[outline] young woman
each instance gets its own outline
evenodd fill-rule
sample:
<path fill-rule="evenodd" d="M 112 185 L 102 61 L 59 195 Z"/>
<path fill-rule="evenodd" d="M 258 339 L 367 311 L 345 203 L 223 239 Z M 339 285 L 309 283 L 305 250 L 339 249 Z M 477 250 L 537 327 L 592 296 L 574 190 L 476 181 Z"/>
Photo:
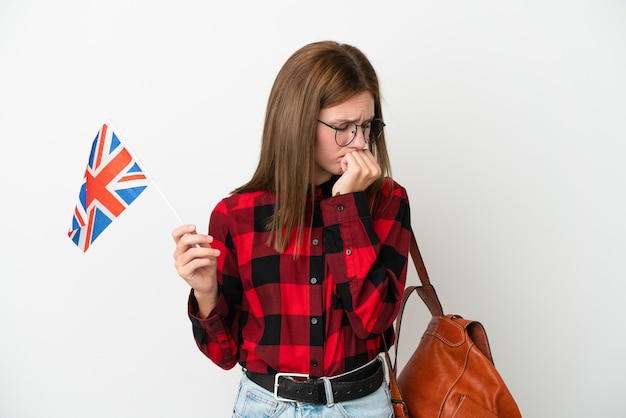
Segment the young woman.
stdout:
<path fill-rule="evenodd" d="M 227 370 L 239 363 L 244 370 L 234 409 L 233 417 L 391 417 L 393 413 L 379 355 L 384 348 L 383 333 L 389 343 L 393 342 L 393 325 L 404 290 L 411 230 L 408 198 L 405 189 L 390 178 L 390 164 L 386 146 L 379 83 L 374 69 L 364 54 L 354 46 L 328 41 L 309 44 L 296 51 L 285 63 L 276 78 L 268 101 L 259 164 L 251 180 L 218 203 L 211 216 L 208 235 L 197 233 L 194 225 L 183 225 L 171 232 L 176 244 L 174 256 L 178 273 L 192 287 L 188 307 L 197 347 L 217 365 Z"/>

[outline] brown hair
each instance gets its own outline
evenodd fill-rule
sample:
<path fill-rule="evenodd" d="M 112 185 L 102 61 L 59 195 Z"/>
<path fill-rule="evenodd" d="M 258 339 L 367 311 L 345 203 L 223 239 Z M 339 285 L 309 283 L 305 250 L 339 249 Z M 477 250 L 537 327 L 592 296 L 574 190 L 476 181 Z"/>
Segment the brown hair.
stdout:
<path fill-rule="evenodd" d="M 315 166 L 314 149 L 318 113 L 321 109 L 338 105 L 364 91 L 370 92 L 374 98 L 375 118 L 382 118 L 380 87 L 375 70 L 365 55 L 356 47 L 331 41 L 323 41 L 309 44 L 296 51 L 285 63 L 277 75 L 268 100 L 263 133 L 260 159 L 256 170 L 249 182 L 238 188 L 234 192 L 265 190 L 276 194 L 276 203 L 274 215 L 267 226 L 271 232 L 268 244 L 280 252 L 284 251 L 292 231 L 297 228 L 297 249 L 302 242 L 304 229 L 307 199 L 312 197 L 316 186 L 313 182 Z M 383 176 L 390 175 L 390 164 L 383 133 L 369 148 L 375 157 L 382 170 Z M 381 187 L 381 178 L 368 188 L 367 193 L 371 196 Z"/>

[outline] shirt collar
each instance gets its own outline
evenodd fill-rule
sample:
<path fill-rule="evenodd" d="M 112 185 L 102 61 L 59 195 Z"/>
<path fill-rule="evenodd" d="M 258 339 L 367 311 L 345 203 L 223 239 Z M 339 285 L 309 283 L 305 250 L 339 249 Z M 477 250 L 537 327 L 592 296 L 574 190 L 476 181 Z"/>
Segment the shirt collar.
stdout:
<path fill-rule="evenodd" d="M 316 191 L 315 195 L 316 199 L 321 199 L 328 198 L 332 196 L 332 189 L 335 183 L 340 176 L 338 175 L 333 175 L 330 179 L 325 182 L 320 184 L 321 185 L 316 186 Z"/>

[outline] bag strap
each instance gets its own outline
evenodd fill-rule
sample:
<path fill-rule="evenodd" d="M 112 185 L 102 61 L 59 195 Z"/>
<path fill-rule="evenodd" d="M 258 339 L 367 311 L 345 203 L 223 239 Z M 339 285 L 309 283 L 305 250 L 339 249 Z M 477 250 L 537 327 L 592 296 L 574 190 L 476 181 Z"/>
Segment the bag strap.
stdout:
<path fill-rule="evenodd" d="M 392 368 L 394 376 L 396 374 L 397 360 L 401 326 L 403 313 L 408 299 L 415 290 L 428 308 L 433 317 L 444 316 L 442 306 L 434 287 L 431 283 L 425 266 L 418 247 L 414 233 L 412 231 L 411 236 L 410 253 L 422 286 L 410 286 L 405 289 L 401 306 L 396 321 L 395 334 L 396 338 L 395 347 L 394 360 Z M 467 327 L 467 331 L 470 337 L 479 350 L 494 364 L 493 358 L 485 329 L 480 323 L 474 321 Z"/>
<path fill-rule="evenodd" d="M 441 303 L 432 284 L 431 283 L 427 271 L 420 253 L 414 233 L 411 231 L 411 237 L 410 252 L 414 265 L 419 277 L 422 286 L 412 286 L 406 289 L 403 304 L 403 308 L 409 293 L 410 294 L 413 290 L 417 290 L 417 292 L 426 305 L 433 316 L 439 316 L 443 315 L 443 311 Z"/>
<path fill-rule="evenodd" d="M 431 283 L 414 234 L 412 231 L 411 233 L 410 254 L 422 286 L 410 286 L 405 289 L 400 309 L 396 320 L 395 333 L 396 338 L 395 345 L 395 352 L 394 361 L 392 367 L 392 374 L 396 374 L 398 351 L 403 313 L 408 299 L 413 292 L 417 292 L 420 297 L 426 305 L 433 317 L 442 316 L 443 312 L 442 306 L 435 289 Z"/>
<path fill-rule="evenodd" d="M 397 382 L 395 371 L 392 369 L 390 357 L 388 352 L 388 348 L 384 334 L 382 338 L 385 350 L 385 356 L 387 367 L 389 379 L 389 383 L 390 395 L 391 400 L 395 418 L 409 418 L 408 408 L 401 395 Z"/>

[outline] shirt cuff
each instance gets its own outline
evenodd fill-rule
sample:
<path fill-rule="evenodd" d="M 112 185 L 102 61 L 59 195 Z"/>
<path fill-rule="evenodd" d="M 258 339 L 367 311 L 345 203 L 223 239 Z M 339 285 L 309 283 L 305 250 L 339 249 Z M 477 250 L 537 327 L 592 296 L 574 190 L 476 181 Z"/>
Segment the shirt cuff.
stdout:
<path fill-rule="evenodd" d="M 191 289 L 188 302 L 188 314 L 191 319 L 199 324 L 204 329 L 212 334 L 219 333 L 223 326 L 219 325 L 219 330 L 215 328 L 218 324 L 223 324 L 222 319 L 227 316 L 228 309 L 227 304 L 221 291 L 219 297 L 218 302 L 214 309 L 212 310 L 207 318 L 201 318 L 197 315 L 199 310 L 197 301 L 194 295 L 193 289 Z"/>

